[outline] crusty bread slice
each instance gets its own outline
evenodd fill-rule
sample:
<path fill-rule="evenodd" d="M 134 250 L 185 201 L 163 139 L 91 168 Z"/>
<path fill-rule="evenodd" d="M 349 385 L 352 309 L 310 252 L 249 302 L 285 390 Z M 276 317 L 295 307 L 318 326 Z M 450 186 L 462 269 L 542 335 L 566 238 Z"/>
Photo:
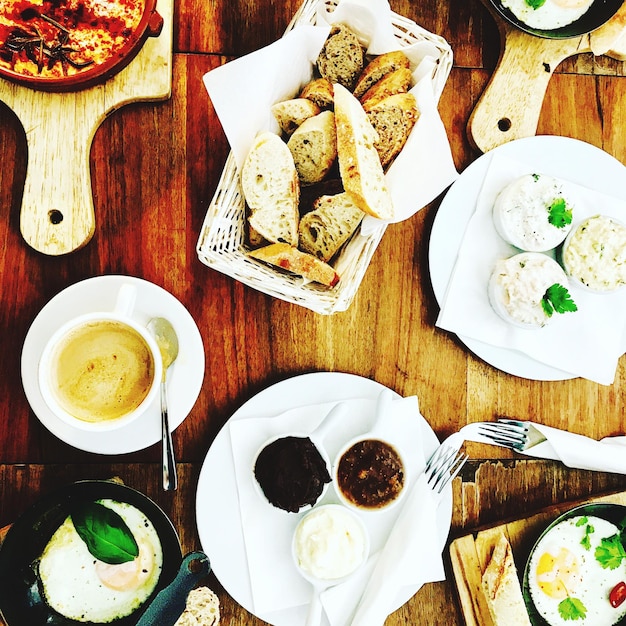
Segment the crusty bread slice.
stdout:
<path fill-rule="evenodd" d="M 368 119 L 378 134 L 379 138 L 375 145 L 379 155 L 383 169 L 387 168 L 393 160 L 400 152 L 404 146 L 419 116 L 416 99 L 412 93 L 408 92 L 391 95 L 376 105 L 370 108 L 367 112 Z"/>
<path fill-rule="evenodd" d="M 271 108 L 271 111 L 278 123 L 281 129 L 285 134 L 290 135 L 306 120 L 320 113 L 320 107 L 310 99 L 302 98 L 296 98 L 275 103 Z"/>
<path fill-rule="evenodd" d="M 367 111 L 372 107 L 379 103 L 384 99 L 394 94 L 406 92 L 409 90 L 413 76 L 409 68 L 400 68 L 387 74 L 366 91 L 360 99 L 363 108 Z"/>
<path fill-rule="evenodd" d="M 250 210 L 249 224 L 259 235 L 272 242 L 285 242 L 296 246 L 298 240 L 299 202 L 299 180 L 291 152 L 279 136 L 267 131 L 258 134 L 243 164 L 241 174 L 241 182 L 243 194 Z"/>
<path fill-rule="evenodd" d="M 301 184 L 311 184 L 319 182 L 327 175 L 335 162 L 337 155 L 337 145 L 334 112 L 326 110 L 304 121 L 291 136 L 287 144 L 292 154 Z"/>
<path fill-rule="evenodd" d="M 394 215 L 393 203 L 386 182 L 383 169 L 375 145 L 378 137 L 359 101 L 346 89 L 336 83 L 334 90 L 338 158 L 340 174 L 345 191 L 351 194 L 354 201 L 361 210 L 375 217 L 389 221 Z"/>
<path fill-rule="evenodd" d="M 325 78 L 332 84 L 338 83 L 351 90 L 363 69 L 365 60 L 364 51 L 356 35 L 346 26 L 342 24 L 336 24 L 331 27 L 330 32 L 317 58 L 317 66 L 321 77 Z"/>
<path fill-rule="evenodd" d="M 283 269 L 312 281 L 331 287 L 335 286 L 339 280 L 339 276 L 332 267 L 314 256 L 287 244 L 275 243 L 252 251 L 247 254 L 253 258 Z"/>
<path fill-rule="evenodd" d="M 482 588 L 494 626 L 531 626 L 522 593 L 521 588 L 510 545 L 503 532 L 498 539 L 489 562 L 482 576 Z"/>
<path fill-rule="evenodd" d="M 356 98 L 360 99 L 372 86 L 386 75 L 400 68 L 409 68 L 410 62 L 408 58 L 404 52 L 398 50 L 382 54 L 376 57 L 369 62 L 357 80 L 353 93 Z"/>
<path fill-rule="evenodd" d="M 186 602 L 186 608 L 176 622 L 174 626 L 218 626 L 220 619 L 219 600 L 216 594 L 207 587 L 202 586 L 194 589 L 189 593 Z"/>
<path fill-rule="evenodd" d="M 353 201 L 352 196 L 346 192 L 337 194 L 321 196 L 314 202 L 313 210 L 302 217 L 299 226 L 299 246 L 303 251 L 313 254 L 324 262 L 328 262 L 355 231 L 363 218 L 365 214 Z"/>
<path fill-rule="evenodd" d="M 299 95 L 300 98 L 305 98 L 315 103 L 321 110 L 330 109 L 333 105 L 333 89 L 332 84 L 327 78 L 317 78 L 306 84 Z"/>

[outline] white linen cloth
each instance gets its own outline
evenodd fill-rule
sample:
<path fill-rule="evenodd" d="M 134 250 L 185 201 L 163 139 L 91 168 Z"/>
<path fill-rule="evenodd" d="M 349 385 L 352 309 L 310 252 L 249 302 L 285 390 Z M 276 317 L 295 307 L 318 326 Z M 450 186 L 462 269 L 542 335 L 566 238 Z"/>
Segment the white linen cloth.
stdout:
<path fill-rule="evenodd" d="M 229 425 L 238 492 L 240 513 L 255 615 L 272 623 L 272 616 L 286 610 L 301 607 L 300 615 L 305 616 L 313 591 L 312 586 L 299 573 L 292 558 L 291 547 L 293 532 L 304 511 L 294 514 L 276 509 L 264 499 L 254 477 L 253 466 L 257 453 L 270 438 L 280 435 L 293 434 L 304 436 L 313 431 L 336 403 L 325 403 L 290 410 L 277 416 L 234 420 Z M 397 505 L 388 510 L 361 514 L 370 535 L 371 555 L 367 563 L 345 582 L 322 592 L 321 598 L 328 622 L 333 626 L 348 626 L 373 570 L 378 554 L 387 540 L 400 514 L 406 520 L 398 531 L 400 544 L 414 543 L 414 539 L 422 539 L 414 546 L 417 556 L 396 574 L 393 587 L 385 595 L 384 606 L 397 602 L 398 592 L 407 593 L 406 600 L 425 582 L 442 580 L 444 576 L 439 537 L 442 531 L 436 519 L 436 507 L 424 506 L 418 479 L 425 465 L 422 434 L 424 425 L 416 396 L 393 400 L 389 416 L 377 432 L 400 450 L 407 465 L 407 495 Z M 323 445 L 332 463 L 343 445 L 355 436 L 368 432 L 375 417 L 376 400 L 358 398 L 346 401 L 349 410 L 323 440 Z M 339 502 L 332 485 L 319 503 Z M 413 537 L 418 528 L 420 537 Z M 395 610 L 399 603 L 388 610 Z"/>
<path fill-rule="evenodd" d="M 263 131 L 279 132 L 279 127 L 271 112 L 271 106 L 280 101 L 296 97 L 304 85 L 312 79 L 315 62 L 329 32 L 331 21 L 340 21 L 353 29 L 363 40 L 369 43 L 368 53 L 378 54 L 400 48 L 392 29 L 392 15 L 388 0 L 342 0 L 331 14 L 326 12 L 324 3 L 320 3 L 316 26 L 305 24 L 297 26 L 277 41 L 259 50 L 232 61 L 205 74 L 204 83 L 228 140 L 238 168 L 240 168 L 257 133 Z M 394 222 L 406 219 L 433 200 L 458 177 L 446 132 L 437 109 L 437 100 L 433 88 L 432 73 L 442 53 L 431 41 L 423 41 L 402 49 L 411 61 L 415 85 L 412 90 L 417 99 L 420 116 L 402 152 L 389 169 L 386 175 L 396 214 Z M 366 234 L 380 226 L 380 220 L 369 218 L 362 224 L 362 232 Z"/>
<path fill-rule="evenodd" d="M 579 310 L 575 313 L 556 314 L 557 318 L 543 328 L 530 330 L 517 327 L 503 320 L 491 307 L 488 295 L 488 282 L 496 261 L 516 254 L 521 251 L 507 243 L 498 234 L 493 223 L 492 210 L 497 195 L 508 183 L 525 174 L 536 173 L 532 163 L 525 163 L 494 153 L 490 162 L 477 200 L 476 209 L 468 223 L 436 325 L 457 334 L 495 346 L 519 351 L 540 362 L 563 371 L 606 385 L 613 384 L 618 360 L 626 350 L 626 288 L 607 294 L 595 294 L 570 282 L 569 291 Z M 626 216 L 626 201 L 577 185 L 571 181 L 565 181 L 574 199 L 574 227 L 586 218 L 599 213 L 612 216 L 623 222 Z M 549 170 L 540 172 L 549 175 Z"/>
<path fill-rule="evenodd" d="M 519 453 L 532 457 L 556 460 L 571 468 L 626 474 L 626 436 L 608 437 L 600 440 L 596 440 L 586 436 L 532 422 L 528 422 L 547 439 Z M 470 435 L 466 438 L 473 441 L 486 442 L 483 437 Z"/>

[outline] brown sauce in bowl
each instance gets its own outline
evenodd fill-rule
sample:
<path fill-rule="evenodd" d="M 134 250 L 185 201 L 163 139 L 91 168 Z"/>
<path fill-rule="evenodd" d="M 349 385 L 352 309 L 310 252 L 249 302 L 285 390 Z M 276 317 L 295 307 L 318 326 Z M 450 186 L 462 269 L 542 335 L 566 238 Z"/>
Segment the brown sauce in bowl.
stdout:
<path fill-rule="evenodd" d="M 286 436 L 278 439 L 265 446 L 257 458 L 254 469 L 255 477 L 268 501 L 278 508 L 291 512 L 297 512 L 306 505 L 314 505 L 322 494 L 325 484 L 331 480 L 327 465 L 314 443 L 307 437 Z"/>
<path fill-rule="evenodd" d="M 351 446 L 340 458 L 337 469 L 337 485 L 344 497 L 355 506 L 368 509 L 379 509 L 385 507 L 398 498 L 404 486 L 404 467 L 398 452 L 388 443 L 375 439 L 364 439 Z"/>

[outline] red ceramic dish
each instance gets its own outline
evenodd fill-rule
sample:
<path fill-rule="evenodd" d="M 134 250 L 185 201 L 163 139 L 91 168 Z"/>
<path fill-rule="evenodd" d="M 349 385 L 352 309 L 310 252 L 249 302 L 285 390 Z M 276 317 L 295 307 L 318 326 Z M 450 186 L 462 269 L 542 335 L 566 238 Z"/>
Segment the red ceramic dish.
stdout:
<path fill-rule="evenodd" d="M 147 37 L 159 36 L 164 21 L 156 10 L 156 0 L 116 0 L 107 4 L 90 0 L 45 0 L 38 2 L 27 0 L 0 0 L 0 77 L 34 89 L 48 91 L 77 91 L 105 81 L 126 66 L 138 53 Z"/>

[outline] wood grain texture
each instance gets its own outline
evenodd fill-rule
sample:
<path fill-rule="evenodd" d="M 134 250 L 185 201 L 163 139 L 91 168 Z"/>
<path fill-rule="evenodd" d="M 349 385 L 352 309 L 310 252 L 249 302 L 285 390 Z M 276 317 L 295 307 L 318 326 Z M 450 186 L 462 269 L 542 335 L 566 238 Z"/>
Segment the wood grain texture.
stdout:
<path fill-rule="evenodd" d="M 97 227 L 89 244 L 70 254 L 57 256 L 39 254 L 25 243 L 20 233 L 20 213 L 28 159 L 27 137 L 22 124 L 9 108 L 0 104 L 0 337 L 4 354 L 0 362 L 0 528 L 41 495 L 74 479 L 116 475 L 154 498 L 173 519 L 186 549 L 199 548 L 195 518 L 195 489 L 200 468 L 213 439 L 235 410 L 267 385 L 301 373 L 323 370 L 349 372 L 375 379 L 402 394 L 418 396 L 421 410 L 440 438 L 471 422 L 504 416 L 532 419 L 599 438 L 625 432 L 626 357 L 620 359 L 614 385 L 604 386 L 578 379 L 556 382 L 531 381 L 504 374 L 472 354 L 455 336 L 434 327 L 439 310 L 429 278 L 428 239 L 441 197 L 403 223 L 389 226 L 353 303 L 347 312 L 327 317 L 269 297 L 200 264 L 194 251 L 204 216 L 228 154 L 228 144 L 202 82 L 203 73 L 281 36 L 300 2 L 177 0 L 174 5 L 174 45 L 171 98 L 160 102 L 135 102 L 110 113 L 95 131 L 88 156 Z M 186 306 L 198 325 L 205 346 L 205 382 L 190 415 L 173 434 L 176 453 L 181 462 L 179 491 L 171 495 L 160 491 L 159 446 L 120 456 L 93 455 L 68 446 L 45 429 L 29 408 L 21 385 L 20 360 L 23 341 L 35 316 L 54 295 L 82 279 L 113 273 L 135 275 L 166 288 Z M 624 476 L 568 470 L 557 463 L 522 459 L 503 449 L 471 443 L 467 448 L 473 460 L 455 482 L 451 540 L 476 528 L 533 512 L 552 504 L 626 488 Z M 465 125 L 496 67 L 500 46 L 497 24 L 480 1 L 392 0 L 392 8 L 449 39 L 456 61 L 438 107 L 460 172 L 481 154 L 470 144 Z M 580 54 L 576 62 L 565 61 L 555 70 L 546 88 L 536 132 L 575 137 L 602 148 L 626 164 L 626 85 L 622 63 Z M 387 620 L 386 626 L 462 625 L 463 619 L 449 567 L 447 582 L 428 585 Z M 235 603 L 214 577 L 209 583 L 219 592 L 225 625 L 263 625 Z"/>

